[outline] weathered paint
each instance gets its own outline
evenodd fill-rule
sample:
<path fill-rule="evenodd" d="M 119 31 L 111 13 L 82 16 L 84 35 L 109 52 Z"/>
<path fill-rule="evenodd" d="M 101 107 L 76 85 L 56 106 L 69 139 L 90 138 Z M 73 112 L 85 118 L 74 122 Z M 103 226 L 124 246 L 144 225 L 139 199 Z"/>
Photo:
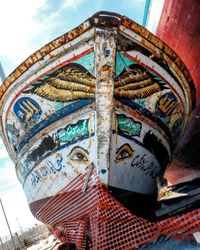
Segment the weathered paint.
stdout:
<path fill-rule="evenodd" d="M 170 162 L 173 150 L 187 123 L 195 100 L 192 96 L 194 91 L 190 75 L 177 55 L 161 41 L 146 30 L 127 18 L 113 13 L 97 13 L 73 31 L 68 33 L 45 46 L 30 57 L 13 72 L 4 83 L 1 88 L 1 127 L 2 135 L 10 155 L 16 164 L 17 175 L 24 188 L 29 204 L 37 203 L 44 199 L 55 195 L 80 174 L 90 175 L 91 171 L 96 171 L 101 183 L 110 189 L 118 188 L 125 192 L 129 191 L 153 197 L 157 196 L 157 180 L 161 179 L 167 166 Z M 87 189 L 87 184 L 83 184 L 83 190 Z"/>
<path fill-rule="evenodd" d="M 15 92 L 11 94 L 9 101 L 4 107 L 4 111 L 2 116 L 5 118 L 5 123 L 2 123 L 6 130 L 6 126 L 11 122 L 7 122 L 7 120 L 11 121 L 15 121 L 15 127 L 21 128 L 20 120 L 16 120 L 16 116 L 13 109 L 13 104 L 22 97 L 29 97 L 33 94 L 30 93 L 30 87 L 34 91 L 39 91 L 39 87 L 46 84 L 48 87 L 44 89 L 45 96 L 49 96 L 46 101 L 46 105 L 43 105 L 43 98 L 40 98 L 40 94 L 35 97 L 35 101 L 42 109 L 42 114 L 39 119 L 34 122 L 27 122 L 23 123 L 24 128 L 22 131 L 20 128 L 20 137 L 24 137 L 27 132 L 27 129 L 36 133 L 36 128 L 41 127 L 37 125 L 40 125 L 44 128 L 46 122 L 48 126 L 48 124 L 56 121 L 60 118 L 63 117 L 64 113 L 69 112 L 74 109 L 79 109 L 80 105 L 77 102 L 77 106 L 75 103 L 72 104 L 68 102 L 63 104 L 62 98 L 69 98 L 72 92 L 68 92 L 61 96 L 61 102 L 53 102 L 49 101 L 53 98 L 54 93 L 56 93 L 56 88 L 52 91 L 51 87 L 51 83 L 48 83 L 47 77 L 48 78 L 52 79 L 54 76 L 52 72 L 56 72 L 59 74 L 57 70 L 58 66 L 54 68 L 54 67 L 47 72 L 51 75 L 45 75 L 43 74 L 37 78 L 27 83 L 27 81 L 15 88 L 18 92 L 17 96 Z M 82 56 L 86 55 L 86 60 L 89 64 L 94 63 L 94 56 L 90 56 L 89 63 L 88 60 L 87 55 L 92 53 L 90 48 L 88 51 L 88 47 L 83 46 L 83 49 L 78 49 L 77 53 L 80 57 L 80 50 Z M 75 53 L 73 51 L 73 55 L 71 52 L 68 54 L 63 56 L 62 60 L 67 64 L 68 62 L 72 62 L 76 65 L 77 58 Z M 75 90 L 72 99 L 76 100 L 76 93 L 81 94 L 81 93 Z M 85 106 L 87 104 L 87 100 L 83 99 L 81 106 Z M 84 72 L 83 72 L 82 66 L 80 73 L 84 74 L 89 69 L 84 69 Z M 9 151 L 11 156 L 15 158 L 16 156 L 12 151 Z M 52 115 L 51 119 L 46 119 L 46 117 L 50 117 L 50 113 Z M 91 100 L 95 96 L 89 95 L 90 99 Z M 64 66 L 62 61 L 59 67 Z M 5 139 L 8 140 L 6 133 L 5 135 Z M 82 51 L 86 48 L 86 52 Z M 63 67 L 59 70 L 62 71 Z M 49 94 L 49 88 L 51 92 Z M 56 114 L 60 112 L 60 115 Z"/>
<path fill-rule="evenodd" d="M 158 37 L 168 44 L 181 58 L 187 67 L 193 79 L 196 90 L 196 106 L 192 114 L 188 128 L 183 138 L 180 140 L 175 152 L 173 161 L 171 166 L 165 175 L 171 183 L 176 183 L 189 180 L 200 177 L 200 173 L 199 169 L 200 163 L 200 155 L 199 153 L 200 149 L 199 145 L 200 137 L 199 114 L 200 114 L 200 44 L 200 20 L 199 16 L 200 10 L 200 1 L 193 0 L 189 1 L 185 0 L 180 1 L 176 0 L 169 0 L 164 2 L 163 10 L 156 33 Z"/>
<path fill-rule="evenodd" d="M 57 141 L 58 146 L 51 151 L 46 150 L 44 155 L 41 155 L 41 152 L 37 154 L 34 152 L 35 161 L 30 161 L 30 155 L 25 155 L 20 163 L 17 167 L 17 174 L 22 183 L 29 202 L 30 203 L 46 197 L 51 196 L 48 194 L 54 195 L 63 188 L 75 178 L 79 174 L 83 174 L 87 171 L 87 167 L 90 162 L 95 162 L 96 153 L 95 155 L 96 145 L 96 138 L 94 135 L 94 122 L 95 120 L 94 113 L 89 113 L 89 116 L 85 117 L 90 120 L 90 134 L 85 134 L 72 140 L 68 140 L 67 142 Z M 39 140 L 31 149 L 32 152 L 40 146 L 41 140 Z M 53 130 L 49 136 L 56 141 L 56 136 Z M 81 121 L 79 117 L 74 120 L 74 124 L 77 124 L 77 121 Z"/>
<path fill-rule="evenodd" d="M 97 77 L 96 86 L 96 109 L 97 123 L 96 127 L 97 139 L 97 165 L 98 167 L 97 172 L 101 180 L 104 184 L 108 185 L 108 181 L 110 162 L 110 157 L 111 139 L 110 135 L 112 123 L 113 109 L 113 101 L 114 79 L 115 62 L 116 44 L 116 32 L 104 31 L 103 33 L 102 31 L 97 33 L 95 41 L 96 63 L 95 62 L 96 72 L 96 79 Z"/>

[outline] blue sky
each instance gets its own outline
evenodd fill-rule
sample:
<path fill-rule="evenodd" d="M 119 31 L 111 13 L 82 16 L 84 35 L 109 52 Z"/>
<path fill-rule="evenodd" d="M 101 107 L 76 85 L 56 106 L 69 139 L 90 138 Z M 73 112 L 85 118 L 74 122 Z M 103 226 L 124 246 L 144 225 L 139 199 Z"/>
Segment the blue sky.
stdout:
<path fill-rule="evenodd" d="M 16 1 L 8 0 L 1 3 L 1 14 L 0 18 L 1 28 L 1 35 L 3 38 L 0 42 L 0 58 L 6 74 L 7 75 L 32 53 L 45 44 L 68 31 L 77 26 L 96 12 L 102 10 L 116 12 L 122 15 L 124 15 L 141 24 L 142 22 L 146 0 L 98 0 L 94 1 L 90 0 L 57 0 L 59 1 L 51 0 L 22 0 Z"/>
<path fill-rule="evenodd" d="M 50 41 L 63 34 L 75 27 L 99 10 L 103 10 L 115 12 L 124 15 L 141 24 L 142 22 L 146 0 L 99 0 L 95 1 L 89 0 L 22 0 L 15 1 L 11 0 L 1 1 L 0 28 L 1 35 L 0 44 L 0 60 L 4 68 L 6 75 L 10 74 L 16 67 L 32 53 Z M 9 158 L 0 138 L 0 196 L 4 204 L 13 233 L 19 229 L 16 218 L 18 218 L 22 227 L 24 228 L 36 223 L 29 210 L 20 184 L 17 179 L 12 161 Z M 0 211 L 0 237 L 8 233 L 1 209 Z"/>

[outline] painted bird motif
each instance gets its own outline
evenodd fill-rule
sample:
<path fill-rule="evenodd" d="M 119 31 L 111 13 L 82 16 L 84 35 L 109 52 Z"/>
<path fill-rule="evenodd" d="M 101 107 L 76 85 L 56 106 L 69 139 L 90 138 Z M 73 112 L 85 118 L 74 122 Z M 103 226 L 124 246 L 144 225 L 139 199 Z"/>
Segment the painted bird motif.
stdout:
<path fill-rule="evenodd" d="M 33 93 L 41 97 L 51 101 L 55 101 L 64 102 L 71 101 L 79 99 L 95 99 L 95 87 L 96 81 L 95 77 L 82 66 L 78 64 L 71 63 L 49 74 L 37 81 L 28 88 L 24 93 Z M 134 64 L 127 69 L 122 72 L 119 76 L 115 78 L 114 87 L 114 96 L 133 100 L 147 97 L 166 88 L 164 83 L 160 81 L 160 79 L 155 76 L 148 71 L 138 65 Z"/>
<path fill-rule="evenodd" d="M 161 91 L 166 88 L 166 84 L 153 74 L 147 70 L 138 65 L 134 64 L 130 66 L 129 67 L 129 68 L 124 70 L 115 80 L 114 91 L 114 95 L 117 97 L 126 98 L 131 100 L 145 98 L 157 92 Z"/>
<path fill-rule="evenodd" d="M 65 102 L 80 99 L 91 99 L 95 97 L 95 79 L 93 75 L 86 70 L 83 66 L 76 64 L 69 64 L 65 66 L 40 79 L 40 80 L 31 85 L 24 93 L 33 93 L 48 100 L 53 101 Z"/>

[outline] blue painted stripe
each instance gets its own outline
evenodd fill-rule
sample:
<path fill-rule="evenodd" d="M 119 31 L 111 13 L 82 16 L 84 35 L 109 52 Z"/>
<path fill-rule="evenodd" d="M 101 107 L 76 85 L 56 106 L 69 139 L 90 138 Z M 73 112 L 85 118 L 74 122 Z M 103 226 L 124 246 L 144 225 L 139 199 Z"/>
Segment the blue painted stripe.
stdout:
<path fill-rule="evenodd" d="M 167 126 L 165 124 L 160 118 L 155 116 L 147 109 L 138 104 L 133 101 L 128 99 L 120 98 L 114 97 L 123 104 L 130 107 L 134 110 L 135 110 L 139 113 L 145 116 L 151 120 L 155 123 L 157 123 L 160 128 L 164 131 L 166 135 L 169 139 L 169 142 L 172 142 L 172 136 L 171 132 Z"/>
<path fill-rule="evenodd" d="M 63 149 L 64 148 L 65 148 L 78 142 L 79 141 L 81 141 L 89 138 L 89 133 L 82 136 L 78 137 L 77 138 L 66 143 L 65 144 L 58 147 L 53 151 L 56 152 L 57 152 Z M 90 137 L 93 137 L 94 135 L 94 133 L 92 133 L 91 132 Z"/>
<path fill-rule="evenodd" d="M 146 0 L 144 11 L 142 23 L 142 26 L 145 27 L 147 26 L 147 22 L 149 14 L 150 8 L 151 0 Z"/>
<path fill-rule="evenodd" d="M 17 150 L 17 155 L 18 155 L 24 146 L 36 135 L 41 131 L 53 123 L 58 121 L 65 117 L 86 106 L 93 103 L 94 101 L 94 99 L 85 99 L 72 103 L 65 107 L 59 110 L 54 113 L 49 117 L 43 120 L 30 129 L 28 133 L 27 133 L 19 144 Z"/>
<path fill-rule="evenodd" d="M 148 152 L 148 149 L 146 149 L 145 145 L 141 142 L 138 140 L 134 138 L 133 137 L 133 136 L 128 135 L 118 130 L 116 133 L 116 130 L 113 130 L 113 134 L 116 134 L 121 136 L 129 140 L 133 141 L 137 144 L 141 146 L 147 150 Z M 149 152 L 152 154 L 150 151 Z"/>

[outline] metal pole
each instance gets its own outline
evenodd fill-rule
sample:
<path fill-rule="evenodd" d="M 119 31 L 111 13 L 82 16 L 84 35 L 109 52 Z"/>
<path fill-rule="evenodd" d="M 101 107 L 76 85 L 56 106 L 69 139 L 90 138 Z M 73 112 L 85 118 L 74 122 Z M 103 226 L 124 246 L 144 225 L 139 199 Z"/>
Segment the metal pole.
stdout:
<path fill-rule="evenodd" d="M 6 77 L 1 63 L 0 61 L 0 76 L 2 83 L 4 81 Z"/>
<path fill-rule="evenodd" d="M 20 232 L 21 236 L 23 232 L 22 233 L 22 228 L 19 221 L 19 218 L 16 218 L 16 220 L 20 230 Z"/>
<path fill-rule="evenodd" d="M 149 13 L 151 5 L 151 0 L 146 0 L 144 11 L 142 23 L 142 26 L 145 27 L 147 26 L 147 24 L 149 17 Z"/>
<path fill-rule="evenodd" d="M 0 202 L 2 209 L 2 210 L 4 214 L 5 219 L 8 227 L 11 238 L 14 248 L 15 250 L 16 248 L 16 247 L 14 239 L 10 228 L 6 214 L 3 206 L 2 200 L 0 198 Z"/>
<path fill-rule="evenodd" d="M 3 242 L 0 236 L 0 241 L 2 250 L 4 250 L 4 247 Z"/>

